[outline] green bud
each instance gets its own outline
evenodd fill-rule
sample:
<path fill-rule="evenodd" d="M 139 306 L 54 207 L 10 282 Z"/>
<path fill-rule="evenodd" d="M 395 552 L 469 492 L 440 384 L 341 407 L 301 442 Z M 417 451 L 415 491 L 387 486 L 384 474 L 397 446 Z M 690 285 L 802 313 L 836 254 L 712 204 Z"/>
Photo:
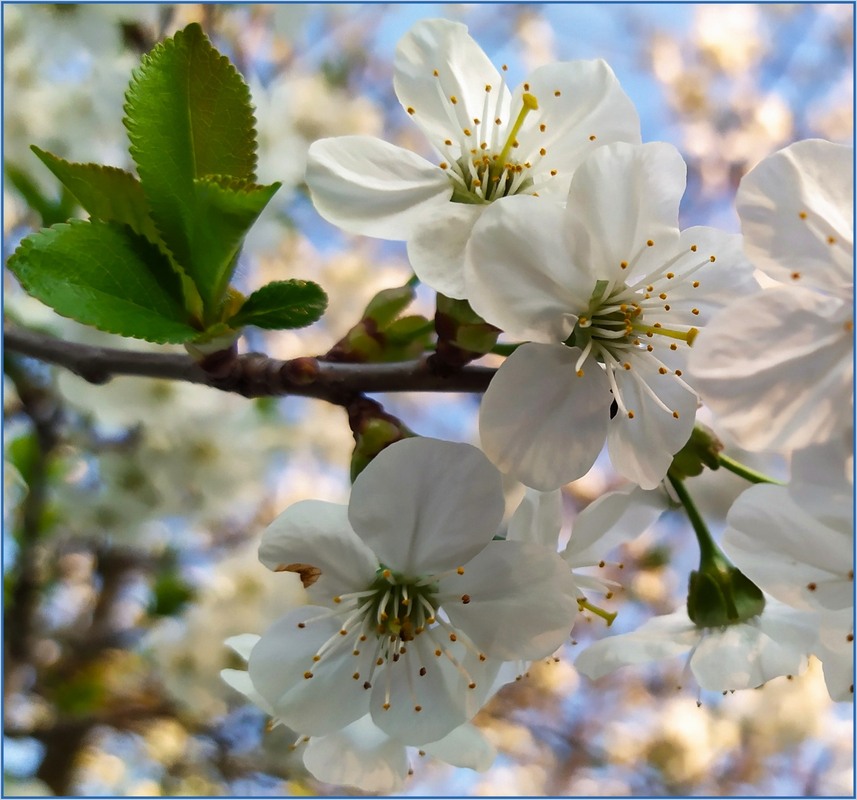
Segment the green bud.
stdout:
<path fill-rule="evenodd" d="M 436 303 L 435 326 L 438 336 L 437 351 L 434 360 L 448 367 L 457 368 L 490 352 L 496 343 L 500 330 L 487 322 L 474 312 L 467 301 L 454 299 L 438 294 Z"/>
<path fill-rule="evenodd" d="M 703 425 L 697 423 L 684 447 L 676 453 L 669 471 L 672 476 L 681 480 L 701 474 L 705 466 L 715 471 L 720 466 L 718 455 L 723 449 L 723 445 L 712 430 Z"/>
<path fill-rule="evenodd" d="M 691 572 L 687 602 L 688 616 L 699 628 L 720 627 L 745 621 L 762 613 L 765 606 L 765 601 L 762 591 L 719 553 L 702 561 L 699 571 Z"/>
<path fill-rule="evenodd" d="M 363 320 L 372 320 L 379 329 L 383 329 L 390 325 L 413 301 L 415 297 L 415 291 L 410 285 L 381 290 L 368 303 L 363 313 Z"/>
<path fill-rule="evenodd" d="M 396 417 L 386 413 L 378 403 L 367 398 L 362 398 L 349 406 L 349 423 L 355 439 L 355 446 L 351 460 L 350 477 L 353 482 L 360 473 L 379 452 L 393 443 L 416 435 Z"/>

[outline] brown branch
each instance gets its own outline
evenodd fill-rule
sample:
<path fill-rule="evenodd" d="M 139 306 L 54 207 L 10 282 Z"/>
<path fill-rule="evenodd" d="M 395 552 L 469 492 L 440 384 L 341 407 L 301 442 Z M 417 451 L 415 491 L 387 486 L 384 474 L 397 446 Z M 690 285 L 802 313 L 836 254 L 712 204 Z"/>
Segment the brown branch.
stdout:
<path fill-rule="evenodd" d="M 484 392 L 495 372 L 492 368 L 468 366 L 447 375 L 438 374 L 426 359 L 394 363 L 372 364 L 332 363 L 312 357 L 304 357 L 283 361 L 255 353 L 239 355 L 206 370 L 186 355 L 138 352 L 69 342 L 8 323 L 4 324 L 4 343 L 7 350 L 64 367 L 92 383 L 104 383 L 119 375 L 154 377 L 201 384 L 250 397 L 289 395 L 317 398 L 340 405 L 347 405 L 357 394 L 395 392 L 453 392 L 476 393 Z"/>

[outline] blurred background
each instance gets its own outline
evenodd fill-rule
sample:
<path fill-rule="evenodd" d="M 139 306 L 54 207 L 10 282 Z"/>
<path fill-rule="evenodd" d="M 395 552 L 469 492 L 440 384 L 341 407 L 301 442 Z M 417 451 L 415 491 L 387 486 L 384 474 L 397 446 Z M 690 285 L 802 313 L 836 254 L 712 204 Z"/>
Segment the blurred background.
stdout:
<path fill-rule="evenodd" d="M 264 631 L 300 594 L 294 584 L 260 566 L 255 553 L 263 527 L 289 504 L 306 497 L 346 503 L 353 438 L 343 409 L 302 398 L 253 401 L 194 386 L 125 377 L 97 387 L 64 372 L 6 353 L 4 368 L 4 795 L 342 795 L 308 776 L 282 728 L 267 733 L 265 716 L 219 680 L 221 668 L 240 666 L 221 642 L 234 634 Z M 284 184 L 247 241 L 237 279 L 242 290 L 292 276 L 318 281 L 330 295 L 329 313 L 309 330 L 253 333 L 242 346 L 281 358 L 324 353 L 359 319 L 367 300 L 382 288 L 402 285 L 411 275 L 402 245 L 345 235 L 316 216 L 302 181 L 308 145 L 320 137 L 364 132 L 427 153 L 392 91 L 392 59 L 396 43 L 416 19 L 440 16 L 462 21 L 495 63 L 508 63 L 511 85 L 550 60 L 606 58 L 640 112 L 643 138 L 676 144 L 688 163 L 688 190 L 682 205 L 682 226 L 706 224 L 737 231 L 733 197 L 741 176 L 761 158 L 793 141 L 811 137 L 853 141 L 854 8 L 849 4 L 443 4 L 4 5 L 4 260 L 27 233 L 79 212 L 28 148 L 31 143 L 66 158 L 131 168 L 122 121 L 123 95 L 132 70 L 157 41 L 196 20 L 250 84 L 258 123 L 260 181 Z M 804 674 L 727 696 L 700 694 L 678 662 L 628 669 L 593 683 L 574 671 L 575 648 L 606 633 L 602 620 L 581 618 L 558 662 L 534 665 L 528 678 L 506 687 L 476 719 L 501 754 L 483 775 L 414 757 L 405 795 L 832 795 L 853 793 L 853 707 L 830 703 L 817 661 Z M 696 546 L 680 514 L 668 512 L 657 525 L 613 555 L 623 589 L 606 606 L 620 612 L 613 631 L 629 630 L 651 614 L 671 612 L 682 603 Z M 376 398 L 419 434 L 475 443 L 478 397 L 402 395 Z M 27 298 L 7 273 L 4 279 L 6 319 L 71 340 L 144 350 L 148 345 L 87 330 Z M 744 484 L 734 476 L 710 472 L 688 484 L 714 531 Z M 564 492 L 568 520 L 603 492 L 620 484 L 603 461 Z M 727 440 L 728 454 L 782 476 L 784 463 L 743 453 Z M 432 316 L 433 295 L 421 288 L 415 311 Z"/>

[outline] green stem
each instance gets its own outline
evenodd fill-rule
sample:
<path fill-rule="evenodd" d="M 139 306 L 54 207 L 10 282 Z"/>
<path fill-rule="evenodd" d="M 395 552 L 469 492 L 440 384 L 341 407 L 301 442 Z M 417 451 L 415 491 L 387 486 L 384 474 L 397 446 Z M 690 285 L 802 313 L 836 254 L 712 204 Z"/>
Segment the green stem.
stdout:
<path fill-rule="evenodd" d="M 720 466 L 728 470 L 752 483 L 767 483 L 779 485 L 783 485 L 783 482 L 770 477 L 747 466 L 719 452 L 717 456 Z"/>
<path fill-rule="evenodd" d="M 681 480 L 668 473 L 667 476 L 678 498 L 685 510 L 696 535 L 699 545 L 703 561 L 722 556 L 709 531 L 701 515 Z"/>
<path fill-rule="evenodd" d="M 504 356 L 509 356 L 519 347 L 524 343 L 498 343 L 489 351 L 493 354 Z"/>
<path fill-rule="evenodd" d="M 607 627 L 611 626 L 616 617 L 618 612 L 609 612 L 588 602 L 585 598 L 579 598 L 577 602 L 580 610 L 587 610 L 605 620 Z"/>

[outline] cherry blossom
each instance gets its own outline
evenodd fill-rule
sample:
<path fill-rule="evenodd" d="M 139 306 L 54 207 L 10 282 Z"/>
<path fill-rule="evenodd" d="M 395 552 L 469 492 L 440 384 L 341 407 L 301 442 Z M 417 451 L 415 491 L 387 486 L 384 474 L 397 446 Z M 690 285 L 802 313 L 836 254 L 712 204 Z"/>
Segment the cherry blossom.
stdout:
<path fill-rule="evenodd" d="M 295 747 L 299 749 L 305 767 L 316 779 L 329 783 L 354 787 L 366 792 L 389 793 L 401 788 L 410 771 L 409 748 L 384 733 L 367 714 L 341 729 L 322 736 L 300 737 Z M 496 755 L 494 748 L 474 724 L 465 723 L 438 741 L 422 745 L 419 755 L 430 755 L 452 765 L 482 771 L 490 767 Z M 247 670 L 226 669 L 220 673 L 224 681 L 274 718 L 274 724 L 280 724 L 272 705 L 256 691 Z M 246 661 L 261 637 L 248 634 L 229 638 L 226 643 Z"/>
<path fill-rule="evenodd" d="M 563 200 L 575 167 L 594 149 L 614 141 L 640 142 L 638 114 L 608 65 L 601 60 L 554 63 L 537 68 L 512 94 L 507 85 L 505 64 L 499 72 L 469 35 L 465 25 L 439 18 L 418 21 L 397 45 L 394 86 L 402 106 L 426 136 L 438 156 L 436 163 L 392 144 L 365 135 L 320 139 L 310 147 L 306 178 L 316 209 L 325 219 L 350 232 L 386 239 L 408 241 L 408 257 L 418 277 L 437 291 L 454 298 L 465 298 L 464 253 L 474 225 L 489 204 L 518 194 L 551 196 Z"/>
<path fill-rule="evenodd" d="M 853 334 L 853 148 L 819 140 L 799 141 L 763 160 L 743 178 L 736 198 L 748 258 L 771 279 L 772 287 L 752 297 L 739 298 L 712 320 L 689 362 L 689 370 L 702 398 L 713 409 L 721 426 L 737 437 L 744 447 L 754 450 L 787 450 L 829 440 L 849 428 L 852 422 Z"/>
<path fill-rule="evenodd" d="M 419 438 L 399 442 L 386 448 L 356 479 L 348 507 L 317 501 L 300 501 L 281 514 L 264 533 L 259 557 L 271 570 L 299 572 L 314 604 L 291 610 L 264 634 L 249 655 L 249 676 L 256 691 L 270 704 L 278 718 L 309 736 L 326 735 L 342 729 L 367 713 L 386 734 L 405 744 L 420 745 L 440 739 L 471 718 L 484 703 L 503 662 L 540 658 L 553 652 L 567 638 L 576 610 L 569 570 L 555 551 L 533 543 L 492 541 L 502 518 L 504 506 L 501 477 L 480 452 L 468 445 Z"/>
<path fill-rule="evenodd" d="M 479 425 L 484 451 L 499 468 L 534 489 L 549 490 L 582 476 L 592 465 L 606 440 L 615 470 L 647 490 L 656 487 L 693 429 L 698 397 L 682 376 L 687 350 L 712 311 L 749 282 L 749 268 L 741 253 L 740 237 L 704 227 L 678 229 L 678 208 L 685 184 L 685 165 L 675 148 L 663 143 L 637 145 L 618 143 L 597 149 L 574 173 L 566 208 L 531 197 L 514 197 L 489 208 L 475 227 L 465 275 L 473 310 L 515 339 L 529 340 L 503 363 L 482 400 Z"/>
<path fill-rule="evenodd" d="M 834 699 L 853 699 L 853 680 L 844 680 L 844 676 L 853 674 L 853 628 L 854 568 L 853 493 L 844 456 L 850 451 L 847 439 L 797 452 L 793 460 L 793 480 L 789 486 L 759 485 L 744 492 L 730 509 L 724 545 L 731 558 L 748 577 L 773 596 L 795 609 L 817 611 L 820 640 L 815 652 L 822 659 L 829 690 Z"/>

